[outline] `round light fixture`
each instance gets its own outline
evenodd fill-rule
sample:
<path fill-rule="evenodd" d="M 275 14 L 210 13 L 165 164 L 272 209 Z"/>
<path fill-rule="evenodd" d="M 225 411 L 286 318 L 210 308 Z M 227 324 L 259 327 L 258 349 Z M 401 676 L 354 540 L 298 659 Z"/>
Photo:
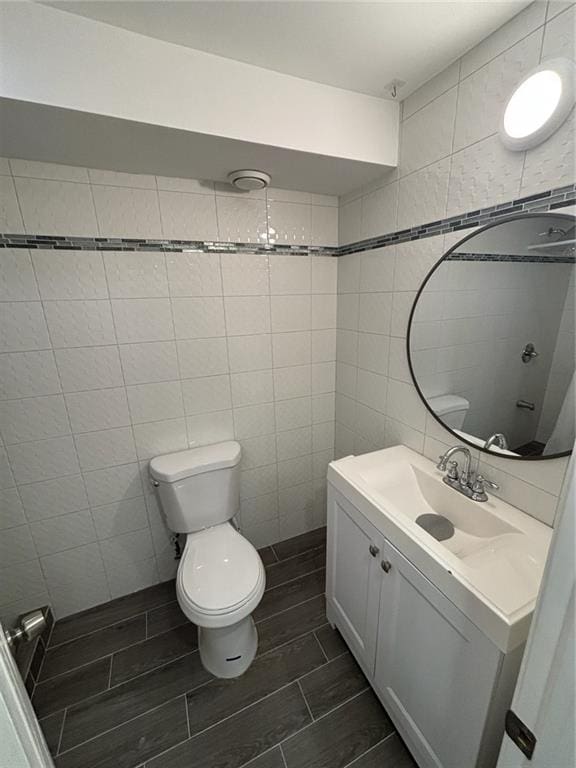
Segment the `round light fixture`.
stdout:
<path fill-rule="evenodd" d="M 544 62 L 530 72 L 516 85 L 505 107 L 500 126 L 500 136 L 505 146 L 510 149 L 520 151 L 536 146 L 553 134 L 562 124 L 572 109 L 575 99 L 576 65 L 568 59 L 560 58 Z"/>
<path fill-rule="evenodd" d="M 267 173 L 255 170 L 238 170 L 228 174 L 228 180 L 233 186 L 242 191 L 251 191 L 263 189 L 269 185 L 271 178 Z"/>

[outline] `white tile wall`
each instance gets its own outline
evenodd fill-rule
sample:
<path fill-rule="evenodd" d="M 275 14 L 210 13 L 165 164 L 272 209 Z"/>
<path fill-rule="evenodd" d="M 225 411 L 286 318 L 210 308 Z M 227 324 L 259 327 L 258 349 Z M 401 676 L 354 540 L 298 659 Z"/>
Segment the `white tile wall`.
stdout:
<path fill-rule="evenodd" d="M 400 163 L 396 178 L 388 173 L 378 181 L 340 198 L 340 245 L 424 223 L 574 182 L 575 171 L 574 112 L 551 139 L 526 152 L 511 153 L 503 148 L 497 134 L 502 108 L 512 88 L 525 72 L 543 60 L 560 56 L 576 57 L 574 38 L 574 3 L 551 3 L 546 24 L 546 2 L 534 2 L 509 22 L 407 98 L 403 104 Z"/>
<path fill-rule="evenodd" d="M 229 242 L 303 244 L 338 246 L 338 201 L 336 197 L 274 189 L 255 193 L 239 193 L 227 185 L 191 179 L 181 179 L 80 168 L 23 160 L 3 160 L 3 171 L 0 175 L 0 232 L 15 234 L 19 233 L 90 236 L 184 239 Z M 206 260 L 196 255 L 169 255 L 168 279 L 178 283 L 179 265 L 186 260 L 200 264 Z M 127 296 L 168 295 L 142 292 L 142 285 L 139 280 Z M 180 275 L 190 280 L 190 272 L 183 268 Z M 94 290 L 86 283 L 81 283 L 85 290 Z M 198 290 L 202 296 L 202 284 L 195 283 Z M 66 296 L 47 296 L 44 298 L 70 298 Z M 66 283 L 60 283 L 61 290 L 67 291 Z M 146 290 L 147 278 L 141 275 Z M 88 295 L 75 298 L 94 298 Z"/>
<path fill-rule="evenodd" d="M 324 467 L 333 455 L 337 262 L 331 257 L 178 253 L 165 255 L 153 253 L 6 250 L 1 252 L 0 313 L 2 317 L 0 369 L 0 525 L 2 529 L 0 563 L 27 572 L 27 578 L 4 580 L 0 598 L 0 614 L 6 617 L 49 600 L 59 617 L 173 576 L 175 566 L 167 533 L 147 481 L 147 463 L 151 456 L 236 437 L 243 444 L 241 521 L 247 536 L 259 546 L 322 524 L 325 512 L 322 494 L 315 491 L 312 467 Z M 101 234 L 122 234 L 215 237 L 250 240 L 260 236 L 259 222 L 271 217 L 288 242 L 311 242 L 313 209 L 330 214 L 321 226 L 334 241 L 338 210 L 335 199 L 309 195 L 288 201 L 270 201 L 271 213 L 266 213 L 266 195 L 246 198 L 188 180 L 156 179 L 13 161 L 13 172 L 34 191 L 37 181 L 46 195 L 46 184 L 93 191 Z M 212 228 L 217 206 L 234 216 L 219 233 Z M 309 221 L 304 240 L 296 218 L 285 215 L 282 205 Z M 46 214 L 35 190 L 33 213 L 40 222 Z M 193 210 L 204 230 L 166 229 L 195 225 Z M 165 229 L 158 230 L 153 200 Z M 60 199 L 50 200 L 50 212 L 57 211 Z M 74 231 L 85 230 L 86 216 Z"/>

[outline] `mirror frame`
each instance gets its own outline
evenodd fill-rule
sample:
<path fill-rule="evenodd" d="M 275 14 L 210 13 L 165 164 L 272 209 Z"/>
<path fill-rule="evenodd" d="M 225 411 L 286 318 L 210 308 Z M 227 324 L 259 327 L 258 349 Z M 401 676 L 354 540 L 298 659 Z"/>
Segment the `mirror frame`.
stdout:
<path fill-rule="evenodd" d="M 457 434 L 443 423 L 429 405 L 418 384 L 412 364 L 410 345 L 410 338 L 415 311 L 420 297 L 431 277 L 450 254 L 456 250 L 464 243 L 481 233 L 495 227 L 508 222 L 538 217 L 549 214 L 563 218 L 576 224 L 576 216 L 558 211 L 529 212 L 522 214 L 504 217 L 484 226 L 475 229 L 452 246 L 438 261 L 427 274 L 423 280 L 418 290 L 411 309 L 407 326 L 406 345 L 407 359 L 412 381 L 421 400 L 428 411 L 439 424 L 458 441 L 474 449 L 494 457 L 515 461 L 547 461 L 572 455 L 572 450 L 545 456 L 511 456 L 490 451 L 469 441 Z"/>

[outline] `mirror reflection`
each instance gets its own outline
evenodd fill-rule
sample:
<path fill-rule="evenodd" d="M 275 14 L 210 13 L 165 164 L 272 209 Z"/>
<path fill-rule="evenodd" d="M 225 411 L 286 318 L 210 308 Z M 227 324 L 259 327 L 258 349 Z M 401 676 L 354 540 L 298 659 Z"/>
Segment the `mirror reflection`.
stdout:
<path fill-rule="evenodd" d="M 486 450 L 515 458 L 547 458 L 570 452 L 574 440 L 575 406 L 575 222 L 572 216 L 556 214 L 526 215 L 481 229 L 450 250 L 429 275 L 420 290 L 412 312 L 408 343 L 410 364 L 415 383 L 429 410 L 458 438 Z"/>

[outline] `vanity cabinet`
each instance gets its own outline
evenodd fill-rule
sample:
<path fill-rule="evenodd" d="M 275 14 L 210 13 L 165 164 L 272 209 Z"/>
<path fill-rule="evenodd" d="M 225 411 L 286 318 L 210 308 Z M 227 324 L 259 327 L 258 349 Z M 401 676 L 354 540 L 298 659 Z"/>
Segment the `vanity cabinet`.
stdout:
<path fill-rule="evenodd" d="M 328 504 L 327 612 L 329 620 L 338 628 L 412 753 L 420 768 L 492 768 L 496 762 L 504 724 L 504 715 L 510 701 L 523 649 L 506 655 L 477 627 L 341 494 L 329 485 Z"/>
<path fill-rule="evenodd" d="M 341 497 L 334 499 L 329 530 L 327 580 L 327 593 L 330 598 L 328 611 L 330 620 L 337 625 L 366 674 L 371 675 L 374 671 L 378 629 L 378 621 L 381 585 L 381 561 L 385 538 L 362 514 L 345 499 Z"/>

